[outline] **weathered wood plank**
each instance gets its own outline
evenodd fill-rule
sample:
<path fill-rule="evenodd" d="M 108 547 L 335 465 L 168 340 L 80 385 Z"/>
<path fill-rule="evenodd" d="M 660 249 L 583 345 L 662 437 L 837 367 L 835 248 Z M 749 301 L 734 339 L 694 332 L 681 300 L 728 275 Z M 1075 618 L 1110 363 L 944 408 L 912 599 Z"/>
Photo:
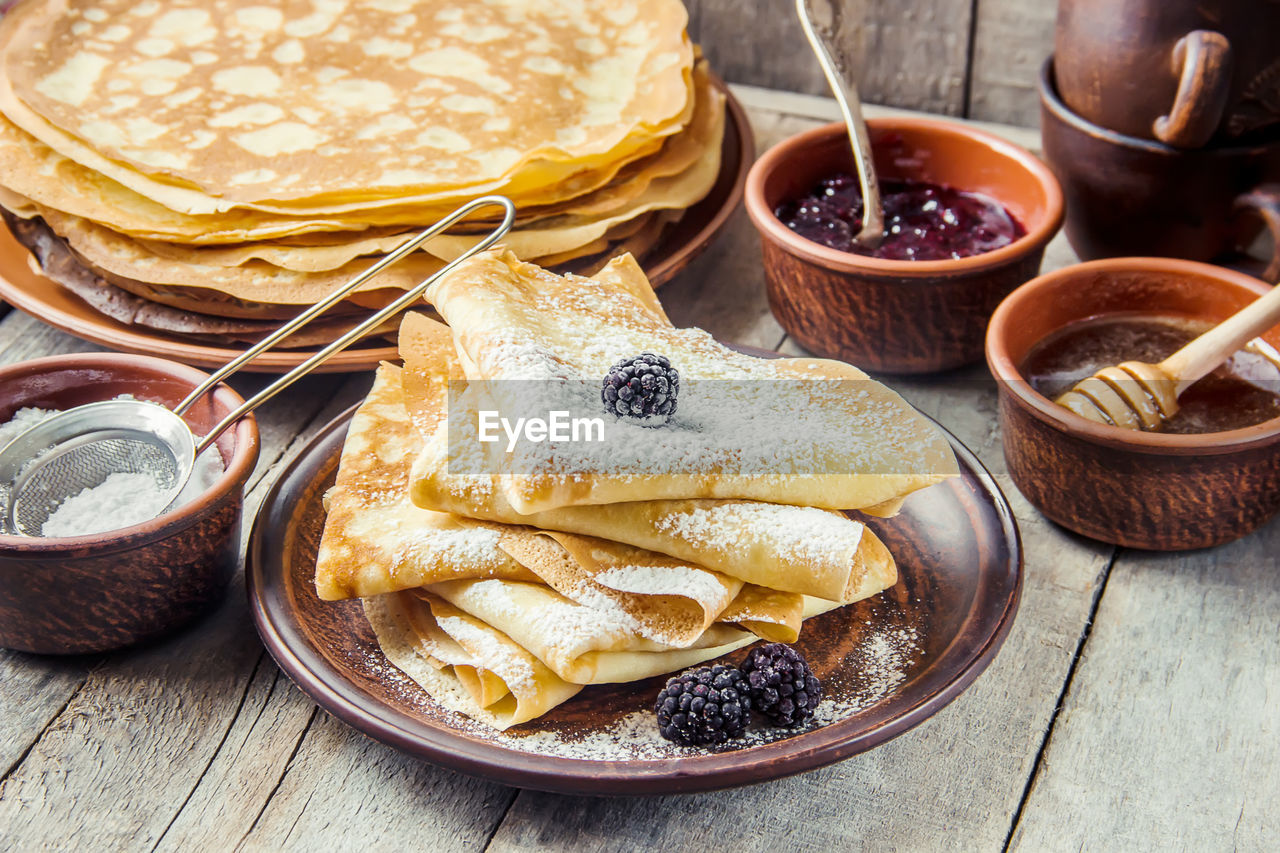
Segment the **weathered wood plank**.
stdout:
<path fill-rule="evenodd" d="M 910 3 L 880 0 L 851 3 L 834 0 L 811 0 L 816 24 L 830 28 L 833 54 L 854 80 L 864 101 L 957 116 L 963 112 L 972 0 L 914 0 Z M 796 19 L 793 0 L 760 0 L 747 7 L 737 0 L 688 0 L 691 36 L 700 44 L 715 70 L 730 81 L 814 94 L 827 93 L 827 84 Z"/>
<path fill-rule="evenodd" d="M 1045 0 L 981 0 L 976 4 L 976 15 L 973 53 L 970 59 L 971 77 L 967 113 L 969 117 L 1032 127 L 1039 125 L 1039 102 L 1035 83 L 1043 60 L 1052 53 L 1056 4 Z"/>
<path fill-rule="evenodd" d="M 1280 831 L 1280 753 L 1276 748 L 1280 724 L 1280 638 L 1276 628 L 1280 597 L 1280 521 L 1274 521 L 1252 536 L 1228 546 L 1178 555 L 1123 551 L 1113 568 L 1093 627 L 1013 841 L 1014 850 L 1073 849 L 1148 850 L 1273 850 Z"/>
<path fill-rule="evenodd" d="M 1044 259 L 1041 266 L 1041 272 L 1043 273 L 1058 269 L 1075 263 L 1079 260 L 1071 248 L 1064 232 L 1060 231 L 1046 248 Z"/>
<path fill-rule="evenodd" d="M 144 651 L 118 655 L 97 670 L 0 789 L 0 820 L 14 849 L 36 849 L 45 845 L 65 847 L 100 846 L 105 849 L 150 848 L 190 790 L 236 714 L 247 677 L 261 653 L 256 643 L 243 640 L 245 614 L 230 599 L 243 599 L 243 588 L 238 581 L 230 591 L 229 601 L 209 619 L 179 637 Z"/>
<path fill-rule="evenodd" d="M 9 364 L 40 357 L 77 352 L 107 351 L 101 346 L 68 335 L 41 322 L 24 312 L 13 310 L 0 321 L 0 364 Z"/>
<path fill-rule="evenodd" d="M 690 14 L 689 35 L 701 47 L 715 71 L 727 80 L 789 91 L 823 94 L 828 89 L 820 67 L 810 51 L 794 11 L 793 0 L 765 0 L 751 4 L 750 12 L 745 14 L 743 4 L 728 0 L 685 0 Z"/>
<path fill-rule="evenodd" d="M 772 114 L 791 119 L 807 118 L 820 120 L 825 123 L 842 120 L 837 105 L 831 97 L 778 91 L 744 84 L 731 84 L 731 90 L 753 117 Z M 1009 125 L 991 121 L 964 119 L 966 125 L 993 133 L 1034 152 L 1040 151 L 1040 135 L 1037 129 Z M 864 106 L 864 115 L 868 118 L 897 116 L 904 117 L 921 117 L 919 112 L 881 105 L 869 104 Z"/>
<path fill-rule="evenodd" d="M 38 737 L 62 711 L 87 678 L 95 658 L 52 659 L 0 649 L 0 694 L 3 698 L 4 713 L 0 715 L 0 780 L 8 777 Z"/>
<path fill-rule="evenodd" d="M 247 850 L 384 850 L 399 853 L 412 849 L 447 851 L 479 849 L 497 826 L 515 793 L 514 789 L 466 777 L 417 760 L 360 735 L 328 715 L 319 711 L 272 798 L 240 846 Z"/>
<path fill-rule="evenodd" d="M 156 851 L 204 849 L 230 850 L 241 840 L 271 795 L 296 746 L 316 713 L 316 707 L 287 680 L 263 649 L 260 654 L 241 705 L 223 739 L 185 801 L 163 831 L 154 847 Z"/>

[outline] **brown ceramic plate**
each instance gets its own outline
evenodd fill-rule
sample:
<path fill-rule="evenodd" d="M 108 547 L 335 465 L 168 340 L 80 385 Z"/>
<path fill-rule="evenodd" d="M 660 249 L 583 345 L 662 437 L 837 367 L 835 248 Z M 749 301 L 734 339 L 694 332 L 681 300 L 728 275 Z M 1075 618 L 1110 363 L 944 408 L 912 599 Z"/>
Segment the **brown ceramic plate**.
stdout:
<path fill-rule="evenodd" d="M 53 281 L 33 272 L 27 263 L 28 253 L 5 228 L 0 227 L 0 299 L 67 333 L 116 350 L 164 357 L 197 367 L 219 367 L 241 353 L 243 349 L 210 345 L 140 327 L 127 325 L 106 317 Z M 645 257 L 643 266 L 655 288 L 669 281 L 708 246 L 741 201 L 746 174 L 754 158 L 754 140 L 744 109 L 719 81 L 727 96 L 728 119 L 722 149 L 721 174 L 708 196 L 685 213 Z M 396 346 L 383 343 L 353 347 L 336 355 L 319 368 L 318 372 L 352 372 L 374 369 L 380 361 L 397 359 Z M 242 369 L 253 372 L 281 373 L 296 367 L 317 350 L 299 350 L 266 352 Z"/>
<path fill-rule="evenodd" d="M 824 683 L 825 704 L 819 710 L 828 722 L 770 742 L 767 731 L 716 752 L 674 747 L 658 739 L 649 709 L 664 679 L 591 687 L 515 733 L 498 735 L 442 707 L 383 657 L 358 601 L 321 602 L 312 583 L 316 551 L 324 519 L 321 496 L 332 483 L 352 409 L 331 423 L 287 468 L 267 496 L 253 528 L 246 578 L 256 629 L 280 667 L 321 707 L 369 736 L 434 763 L 506 784 L 574 794 L 656 794 L 710 790 L 769 780 L 823 766 L 874 747 L 924 721 L 961 693 L 992 660 L 1013 622 L 1022 582 L 1020 541 L 1014 519 L 999 488 L 971 452 L 951 437 L 963 476 L 912 495 L 894 519 L 865 519 L 896 556 L 902 580 L 887 593 L 807 621 L 798 645 Z"/>

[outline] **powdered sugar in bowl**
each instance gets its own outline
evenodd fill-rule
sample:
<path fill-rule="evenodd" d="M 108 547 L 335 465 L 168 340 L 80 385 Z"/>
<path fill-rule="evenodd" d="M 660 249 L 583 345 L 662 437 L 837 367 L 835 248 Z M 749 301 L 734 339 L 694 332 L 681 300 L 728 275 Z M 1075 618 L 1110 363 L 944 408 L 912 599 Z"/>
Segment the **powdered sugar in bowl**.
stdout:
<path fill-rule="evenodd" d="M 77 653 L 102 651 L 140 643 L 172 631 L 204 613 L 219 601 L 238 563 L 244 486 L 258 458 L 258 436 L 255 422 L 248 416 L 217 439 L 216 454 L 203 460 L 202 481 L 163 515 L 155 516 L 120 483 L 84 495 L 79 506 L 66 506 L 54 535 L 37 538 L 0 534 L 0 646 L 41 653 Z M 208 376 L 199 370 L 159 358 L 119 353 L 90 353 L 51 357 L 0 368 L 0 424 L 39 415 L 23 409 L 62 410 L 125 395 L 172 407 Z M 201 435 L 244 401 L 231 389 L 222 385 L 183 415 L 196 434 Z M 103 515 L 133 511 L 138 522 L 124 528 L 107 522 Z M 63 535 L 110 526 L 118 529 L 79 535 Z"/>

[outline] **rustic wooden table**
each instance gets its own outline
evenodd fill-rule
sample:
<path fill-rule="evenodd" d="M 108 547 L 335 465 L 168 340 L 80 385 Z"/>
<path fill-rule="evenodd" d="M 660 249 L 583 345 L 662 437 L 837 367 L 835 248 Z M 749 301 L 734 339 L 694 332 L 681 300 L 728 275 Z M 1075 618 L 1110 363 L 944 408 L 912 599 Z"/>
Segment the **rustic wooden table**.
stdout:
<path fill-rule="evenodd" d="M 1019 616 L 998 659 L 968 691 L 928 722 L 874 751 L 802 776 L 721 793 L 637 799 L 595 799 L 522 791 L 440 770 L 370 740 L 321 712 L 279 672 L 253 632 L 240 579 L 214 616 L 149 649 L 85 658 L 52 658 L 0 652 L 0 849 L 408 849 L 767 850 L 780 844 L 801 849 L 1274 849 L 1280 824 L 1280 570 L 1280 521 L 1235 544 L 1179 556 L 1132 552 L 1074 537 L 1042 518 L 1008 482 L 1001 456 L 993 384 L 982 365 L 953 374 L 889 383 L 959 436 L 998 477 L 1019 519 L 1026 551 L 1026 579 Z M 676 324 L 703 326 L 721 339 L 796 352 L 766 307 L 755 232 L 741 211 L 713 247 L 660 294 Z M 260 416 L 262 451 L 245 510 L 251 515 L 282 465 L 329 419 L 363 396 L 371 375 L 315 376 L 269 404 Z M 740 87 L 761 149 L 836 114 L 826 99 Z M 94 348 L 14 311 L 0 322 L 0 363 Z M 1074 257 L 1060 236 L 1050 247 L 1046 268 L 1070 263 Z M 1035 148 L 1034 131 L 998 126 L 997 132 Z M 246 376 L 233 384 L 247 392 L 265 380 Z"/>

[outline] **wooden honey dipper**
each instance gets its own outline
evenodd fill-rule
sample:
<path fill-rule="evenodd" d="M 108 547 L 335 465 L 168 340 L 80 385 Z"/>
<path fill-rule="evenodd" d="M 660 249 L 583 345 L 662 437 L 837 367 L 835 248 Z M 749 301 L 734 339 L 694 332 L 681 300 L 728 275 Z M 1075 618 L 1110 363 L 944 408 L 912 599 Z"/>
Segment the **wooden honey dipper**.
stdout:
<path fill-rule="evenodd" d="M 1280 285 L 1229 318 L 1196 338 L 1158 364 L 1130 361 L 1107 367 L 1080 381 L 1056 399 L 1056 403 L 1092 421 L 1137 430 L 1153 430 L 1177 413 L 1179 394 L 1224 362 L 1251 340 L 1280 322 Z"/>

